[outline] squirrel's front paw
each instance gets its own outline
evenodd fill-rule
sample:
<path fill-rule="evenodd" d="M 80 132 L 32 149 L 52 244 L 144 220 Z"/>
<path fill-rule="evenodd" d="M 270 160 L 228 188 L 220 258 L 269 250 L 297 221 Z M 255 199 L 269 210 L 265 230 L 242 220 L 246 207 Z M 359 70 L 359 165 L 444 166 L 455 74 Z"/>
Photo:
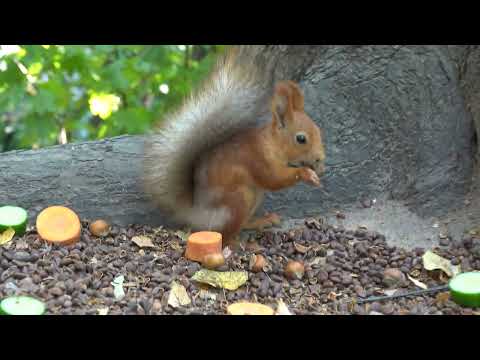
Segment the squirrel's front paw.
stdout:
<path fill-rule="evenodd" d="M 303 168 L 301 174 L 301 179 L 305 182 L 314 186 L 320 186 L 320 180 L 318 176 L 312 169 L 308 168 Z"/>

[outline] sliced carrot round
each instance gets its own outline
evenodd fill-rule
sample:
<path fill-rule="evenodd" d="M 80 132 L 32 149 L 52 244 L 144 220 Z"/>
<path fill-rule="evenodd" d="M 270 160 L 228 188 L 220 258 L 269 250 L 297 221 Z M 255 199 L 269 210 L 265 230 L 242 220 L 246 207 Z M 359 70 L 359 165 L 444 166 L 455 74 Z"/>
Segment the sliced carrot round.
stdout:
<path fill-rule="evenodd" d="M 36 226 L 39 236 L 45 241 L 61 245 L 70 245 L 79 241 L 81 234 L 81 225 L 80 220 L 76 213 L 70 209 L 62 206 L 52 206 L 41 211 L 36 220 Z"/>
<path fill-rule="evenodd" d="M 261 304 L 257 303 L 241 302 L 240 302 L 229 305 L 227 308 L 227 313 L 230 315 L 274 315 L 274 310 L 268 306 Z"/>
<path fill-rule="evenodd" d="M 222 235 L 217 232 L 212 232 L 204 231 L 202 232 L 197 232 L 190 235 L 187 241 L 187 244 L 185 256 L 188 259 L 194 261 L 202 262 L 206 255 L 213 254 L 222 253 Z"/>

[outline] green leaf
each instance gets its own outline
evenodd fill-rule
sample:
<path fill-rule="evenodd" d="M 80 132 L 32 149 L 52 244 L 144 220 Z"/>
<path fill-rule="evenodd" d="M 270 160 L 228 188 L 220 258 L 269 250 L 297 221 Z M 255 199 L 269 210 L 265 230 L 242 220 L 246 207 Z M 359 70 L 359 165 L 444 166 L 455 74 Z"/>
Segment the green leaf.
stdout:
<path fill-rule="evenodd" d="M 136 108 L 132 108 L 121 110 L 113 114 L 109 120 L 112 122 L 112 127 L 116 129 L 120 130 L 124 133 L 129 134 L 139 134 L 143 133 L 148 130 L 150 126 L 152 118 L 152 114 L 147 111 L 143 108 L 138 107 Z"/>
<path fill-rule="evenodd" d="M 69 134 L 69 141 L 73 142 L 83 140 L 129 134 L 139 134 L 148 132 L 155 120 L 162 118 L 164 113 L 178 104 L 209 71 L 216 56 L 215 48 L 220 46 L 202 45 L 202 49 L 208 54 L 199 61 L 194 60 L 190 50 L 189 67 L 185 68 L 186 52 L 177 45 L 159 45 L 155 46 L 135 45 L 52 45 L 48 46 L 36 45 L 21 45 L 18 52 L 3 56 L 0 60 L 2 69 L 6 67 L 6 71 L 0 71 L 0 112 L 11 112 L 15 118 L 15 130 L 13 141 L 9 141 L 8 148 L 30 148 L 34 145 L 43 146 L 56 144 L 60 126 L 64 126 Z M 121 98 L 121 106 L 102 122 L 93 121 L 89 103 L 90 95 L 95 94 L 113 94 Z M 167 84 L 170 90 L 168 94 L 160 93 L 159 86 L 163 84 Z M 28 82 L 26 75 L 21 72 L 28 70 Z M 84 93 L 80 93 L 73 89 L 82 89 Z"/>
<path fill-rule="evenodd" d="M 129 82 L 125 76 L 123 72 L 124 65 L 123 61 L 117 61 L 112 64 L 106 67 L 101 77 L 103 79 L 110 82 L 112 87 L 114 91 L 117 90 L 127 90 L 129 86 Z"/>
<path fill-rule="evenodd" d="M 52 92 L 47 89 L 42 89 L 36 93 L 38 94 L 32 97 L 30 102 L 34 112 L 38 114 L 42 115 L 46 113 L 54 113 L 57 109 L 55 101 L 55 96 Z"/>
<path fill-rule="evenodd" d="M 23 74 L 22 73 L 17 65 L 12 59 L 13 58 L 9 57 L 3 60 L 6 62 L 7 69 L 4 71 L 0 71 L 0 83 L 14 84 L 19 83 L 25 83 L 26 81 L 25 75 Z"/>

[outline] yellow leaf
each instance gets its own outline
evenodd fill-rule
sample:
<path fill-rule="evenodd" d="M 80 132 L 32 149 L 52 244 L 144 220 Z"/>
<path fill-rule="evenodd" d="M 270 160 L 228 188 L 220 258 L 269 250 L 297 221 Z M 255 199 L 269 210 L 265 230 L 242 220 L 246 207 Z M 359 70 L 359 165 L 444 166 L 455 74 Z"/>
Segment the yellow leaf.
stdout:
<path fill-rule="evenodd" d="M 121 101 L 121 99 L 117 96 L 113 94 L 101 93 L 96 94 L 92 94 L 89 100 L 90 112 L 94 115 L 98 116 L 104 120 L 111 116 L 112 113 L 118 111 Z"/>
<path fill-rule="evenodd" d="M 439 269 L 445 272 L 449 277 L 453 277 L 457 275 L 461 272 L 460 266 L 456 266 L 452 265 L 450 261 L 428 250 L 423 256 L 423 264 L 425 269 L 429 271 L 435 270 Z"/>
<path fill-rule="evenodd" d="M 210 285 L 214 287 L 224 288 L 225 289 L 234 291 L 244 284 L 245 284 L 248 279 L 248 273 L 243 271 L 241 272 L 218 272 L 210 270 L 203 269 L 194 274 L 192 280 Z"/>
<path fill-rule="evenodd" d="M 9 242 L 13 239 L 15 233 L 14 229 L 10 228 L 9 228 L 0 234 L 0 245 L 3 245 Z"/>

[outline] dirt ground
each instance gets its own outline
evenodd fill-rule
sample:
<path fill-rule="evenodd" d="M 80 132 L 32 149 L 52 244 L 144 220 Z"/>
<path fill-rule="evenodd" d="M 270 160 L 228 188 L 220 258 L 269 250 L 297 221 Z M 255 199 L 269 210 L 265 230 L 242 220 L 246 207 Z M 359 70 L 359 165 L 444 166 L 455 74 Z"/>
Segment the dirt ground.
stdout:
<path fill-rule="evenodd" d="M 320 219 L 307 219 L 288 231 L 272 230 L 257 234 L 244 243 L 244 249 L 232 253 L 219 271 L 247 271 L 248 279 L 244 285 L 234 291 L 216 288 L 193 281 L 192 276 L 202 268 L 200 264 L 186 260 L 183 256 L 185 249 L 184 234 L 165 229 L 142 226 L 119 227 L 113 226 L 109 235 L 102 238 L 93 237 L 88 230 L 88 222 L 84 221 L 81 241 L 70 247 L 51 246 L 39 239 L 34 228 L 21 238 L 16 237 L 9 243 L 0 248 L 0 297 L 21 294 L 33 296 L 46 302 L 48 314 L 192 314 L 225 314 L 228 304 L 244 300 L 261 303 L 276 309 L 281 299 L 292 314 L 369 314 L 373 315 L 408 314 L 479 314 L 480 309 L 469 309 L 458 306 L 443 292 L 358 304 L 363 300 L 372 296 L 401 294 L 413 290 L 420 290 L 408 277 L 422 282 L 430 288 L 446 284 L 449 278 L 439 270 L 430 272 L 423 269 L 422 256 L 425 250 L 419 247 L 407 249 L 392 245 L 389 238 L 373 228 L 350 228 Z M 434 252 L 461 266 L 462 271 L 480 270 L 480 240 L 473 236 L 464 236 L 461 241 L 443 241 L 441 246 L 432 248 Z M 285 267 L 288 260 L 301 261 L 305 267 L 303 278 L 292 280 L 285 276 Z M 189 303 L 178 307 L 169 302 L 173 283 L 184 287 Z M 262 254 L 269 265 L 258 273 L 251 272 L 249 265 L 253 254 Z M 142 249 L 131 240 L 137 235 L 147 235 L 155 247 Z M 124 296 L 117 298 L 112 282 L 120 276 L 124 276 Z"/>

